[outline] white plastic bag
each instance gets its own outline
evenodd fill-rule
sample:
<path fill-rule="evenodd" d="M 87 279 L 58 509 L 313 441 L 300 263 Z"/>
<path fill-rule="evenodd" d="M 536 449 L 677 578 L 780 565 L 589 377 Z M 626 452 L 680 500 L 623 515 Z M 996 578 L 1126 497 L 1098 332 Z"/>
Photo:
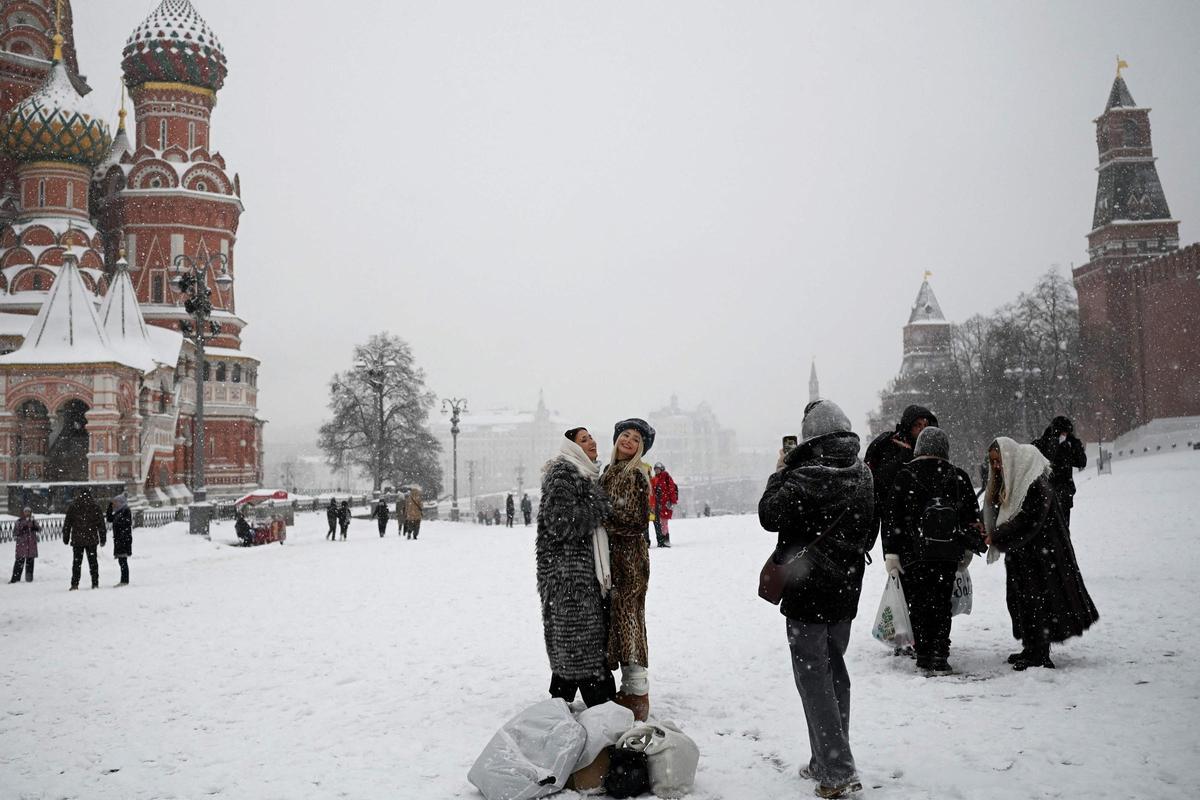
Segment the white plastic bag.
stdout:
<path fill-rule="evenodd" d="M 640 750 L 646 753 L 651 790 L 659 798 L 680 798 L 692 791 L 699 758 L 699 750 L 694 741 L 680 730 L 672 721 L 650 722 L 636 726 L 625 733 L 617 743 L 617 747 Z"/>
<path fill-rule="evenodd" d="M 574 717 L 565 701 L 552 697 L 529 707 L 511 719 L 493 736 L 468 773 L 468 780 L 489 800 L 531 800 L 559 791 L 564 788 L 586 743 L 586 731 Z"/>
<path fill-rule="evenodd" d="M 898 577 L 889 575 L 872 630 L 872 637 L 891 648 L 900 648 L 913 646 L 915 642 L 906 602 L 901 584 Z"/>
<path fill-rule="evenodd" d="M 969 615 L 972 611 L 973 591 L 970 573 L 968 569 L 960 569 L 956 573 L 952 590 L 951 612 L 952 616 L 963 614 Z"/>
<path fill-rule="evenodd" d="M 578 714 L 576 718 L 586 731 L 586 743 L 572 771 L 576 771 L 589 766 L 606 747 L 616 744 L 623 734 L 635 724 L 635 718 L 631 710 L 614 702 L 610 701 L 586 709 Z"/>

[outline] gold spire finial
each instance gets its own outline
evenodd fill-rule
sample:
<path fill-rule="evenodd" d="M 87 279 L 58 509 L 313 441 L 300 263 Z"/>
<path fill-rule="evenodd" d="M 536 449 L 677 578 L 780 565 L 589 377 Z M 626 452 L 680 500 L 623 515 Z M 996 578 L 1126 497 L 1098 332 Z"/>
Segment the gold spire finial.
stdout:
<path fill-rule="evenodd" d="M 930 271 L 925 269 L 924 274 L 924 280 L 927 281 L 934 274 Z"/>
<path fill-rule="evenodd" d="M 1117 55 L 1116 62 L 1116 75 L 1119 79 L 1121 76 L 1121 70 L 1129 67 L 1128 63 Z"/>
<path fill-rule="evenodd" d="M 119 121 L 118 131 L 124 131 L 127 114 L 126 105 L 126 89 L 123 80 L 121 82 L 121 105 L 118 113 Z"/>
<path fill-rule="evenodd" d="M 53 61 L 63 61 L 63 47 L 65 40 L 62 34 L 63 0 L 57 0 L 56 11 L 56 21 L 55 34 L 53 38 L 55 46 Z"/>

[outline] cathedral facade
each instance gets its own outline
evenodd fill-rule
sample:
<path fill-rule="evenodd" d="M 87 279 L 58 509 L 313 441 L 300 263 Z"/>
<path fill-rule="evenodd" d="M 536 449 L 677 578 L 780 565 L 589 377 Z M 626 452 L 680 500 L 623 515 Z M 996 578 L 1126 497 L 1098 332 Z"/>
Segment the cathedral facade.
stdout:
<path fill-rule="evenodd" d="M 228 70 L 220 41 L 189 0 L 162 0 L 130 35 L 121 57 L 124 82 L 133 106 L 133 125 L 122 107 L 115 128 L 91 112 L 84 97 L 90 91 L 78 68 L 69 0 L 0 0 L 0 484 L 94 481 L 123 484 L 132 498 L 155 503 L 188 502 L 194 487 L 204 484 L 212 496 L 239 494 L 262 483 L 262 422 L 257 415 L 257 361 L 240 348 L 245 321 L 237 314 L 235 246 L 242 206 L 239 181 L 213 146 L 211 116 Z M 198 480 L 192 471 L 199 353 L 179 329 L 189 318 L 172 283 L 183 257 L 200 263 L 218 258 L 234 281 L 208 281 L 219 335 L 204 348 L 205 474 Z"/>

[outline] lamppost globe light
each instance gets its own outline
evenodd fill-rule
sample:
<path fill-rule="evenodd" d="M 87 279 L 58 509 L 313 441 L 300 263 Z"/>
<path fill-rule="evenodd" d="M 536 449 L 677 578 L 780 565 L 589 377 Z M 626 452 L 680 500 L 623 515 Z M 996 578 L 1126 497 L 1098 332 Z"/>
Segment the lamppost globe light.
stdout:
<path fill-rule="evenodd" d="M 231 274 L 223 268 L 217 275 L 214 281 L 218 287 L 223 291 L 227 290 L 233 285 L 234 280 Z"/>
<path fill-rule="evenodd" d="M 183 275 L 179 272 L 173 272 L 169 280 L 170 286 L 175 293 L 180 294 L 183 292 Z"/>

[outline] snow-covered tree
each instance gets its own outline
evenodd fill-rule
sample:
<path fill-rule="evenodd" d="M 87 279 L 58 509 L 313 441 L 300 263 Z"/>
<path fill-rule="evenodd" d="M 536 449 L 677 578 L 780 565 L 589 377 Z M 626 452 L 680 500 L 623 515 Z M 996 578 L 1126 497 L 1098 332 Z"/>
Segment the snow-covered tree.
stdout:
<path fill-rule="evenodd" d="M 355 347 L 352 368 L 331 378 L 329 405 L 333 418 L 321 426 L 318 444 L 335 471 L 350 467 L 371 478 L 377 492 L 386 483 L 399 486 L 414 484 L 421 486 L 427 497 L 436 497 L 441 491 L 442 477 L 438 459 L 440 445 L 427 428 L 427 419 L 435 401 L 435 395 L 425 388 L 423 371 L 417 367 L 410 346 L 398 337 L 384 332 L 372 336 L 367 343 Z"/>

